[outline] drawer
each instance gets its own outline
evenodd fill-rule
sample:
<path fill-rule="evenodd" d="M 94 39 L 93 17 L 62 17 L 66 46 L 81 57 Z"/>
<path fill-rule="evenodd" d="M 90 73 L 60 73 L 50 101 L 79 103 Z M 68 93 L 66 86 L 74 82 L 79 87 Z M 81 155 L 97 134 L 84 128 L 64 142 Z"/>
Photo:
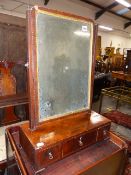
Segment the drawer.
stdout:
<path fill-rule="evenodd" d="M 98 130 L 93 130 L 93 131 L 83 134 L 77 137 L 76 136 L 75 143 L 75 144 L 77 148 L 76 147 L 77 151 L 79 149 L 81 149 L 90 145 L 96 143 L 97 131 Z"/>
<path fill-rule="evenodd" d="M 62 156 L 65 157 L 71 154 L 76 151 L 75 140 L 73 137 L 72 139 L 68 140 L 63 143 L 62 150 Z"/>
<path fill-rule="evenodd" d="M 110 129 L 110 124 L 108 125 L 106 125 L 102 127 L 98 128 L 98 132 L 97 141 L 99 141 L 109 138 L 108 132 Z"/>
<path fill-rule="evenodd" d="M 62 151 L 63 157 L 67 156 L 73 153 L 74 152 L 79 150 L 90 145 L 95 143 L 96 141 L 97 134 L 97 130 L 95 130 L 88 133 L 85 133 L 75 137 L 76 138 L 73 138 L 63 143 L 63 146 Z"/>
<path fill-rule="evenodd" d="M 37 154 L 36 159 L 37 157 L 36 163 L 38 166 L 38 168 L 45 167 L 52 163 L 53 163 L 58 160 L 61 159 L 61 145 L 57 145 L 57 146 L 52 147 L 45 150 L 39 150 L 39 152 L 37 152 Z"/>

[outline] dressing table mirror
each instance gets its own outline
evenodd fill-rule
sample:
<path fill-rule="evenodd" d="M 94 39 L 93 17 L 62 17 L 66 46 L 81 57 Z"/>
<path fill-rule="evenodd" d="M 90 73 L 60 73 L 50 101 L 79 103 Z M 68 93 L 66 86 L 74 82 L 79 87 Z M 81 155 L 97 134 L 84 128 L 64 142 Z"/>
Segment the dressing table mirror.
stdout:
<path fill-rule="evenodd" d="M 81 154 L 81 151 L 93 145 L 97 146 L 97 142 L 109 140 L 108 148 L 117 139 L 109 133 L 111 121 L 91 110 L 93 82 L 95 49 L 95 38 L 96 32 L 94 22 L 86 18 L 54 10 L 46 9 L 42 7 L 34 6 L 28 12 L 27 18 L 28 20 L 28 50 L 29 64 L 28 68 L 29 82 L 29 93 L 30 121 L 20 125 L 19 127 L 8 129 L 7 134 L 9 137 L 14 149 L 14 146 L 18 157 L 20 156 L 22 163 L 21 162 L 23 172 L 27 172 L 27 174 L 48 174 L 46 171 L 50 174 L 52 170 L 51 166 L 55 166 L 57 163 L 55 172 L 61 171 L 55 174 L 63 174 L 61 167 L 59 170 L 57 167 L 66 165 L 60 161 L 74 162 L 73 166 L 77 167 L 77 172 L 79 171 L 86 166 L 91 162 L 87 160 L 90 151 Z M 113 151 L 115 154 L 116 147 L 112 147 L 110 154 L 112 159 Z M 123 156 L 124 153 L 124 144 L 121 149 L 117 148 Z M 82 167 L 75 166 L 80 160 L 80 156 L 82 161 L 81 163 Z M 96 163 L 96 158 L 92 157 L 92 162 Z M 102 158 L 97 155 L 97 162 Z M 101 154 L 104 156 L 108 152 L 104 149 L 105 153 Z M 86 160 L 83 156 L 87 153 Z M 70 170 L 67 168 L 70 172 L 74 172 L 74 170 Z M 118 145 L 122 145 L 121 140 Z M 76 156 L 77 151 L 80 155 Z M 77 161 L 74 161 L 74 155 Z M 92 147 L 93 149 L 98 150 Z"/>
<path fill-rule="evenodd" d="M 91 96 L 92 78 L 93 50 L 94 28 L 94 23 L 91 21 L 84 18 L 57 12 L 45 10 L 38 8 L 39 9 L 34 9 L 28 14 L 29 24 L 28 36 L 29 38 L 29 74 L 30 94 L 31 118 L 30 122 L 31 129 L 35 129 L 38 125 L 47 120 L 61 117 L 82 111 L 88 111 L 91 107 Z"/>

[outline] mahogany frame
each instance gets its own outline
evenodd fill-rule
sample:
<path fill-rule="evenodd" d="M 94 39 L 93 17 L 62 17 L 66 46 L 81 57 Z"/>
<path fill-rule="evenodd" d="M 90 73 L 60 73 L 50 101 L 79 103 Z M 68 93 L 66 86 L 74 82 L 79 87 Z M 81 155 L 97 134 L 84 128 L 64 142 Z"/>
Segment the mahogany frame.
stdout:
<path fill-rule="evenodd" d="M 47 9 L 42 7 L 34 6 L 36 7 L 32 7 L 30 11 L 29 9 L 27 13 L 28 24 L 27 22 L 28 30 L 28 51 L 29 67 L 28 71 L 29 89 L 29 102 L 30 120 L 30 129 L 32 130 L 36 130 L 38 126 L 49 121 L 39 121 L 38 110 L 38 86 L 37 67 L 37 52 L 35 48 L 36 48 L 36 14 L 38 10 L 40 10 L 54 14 L 64 16 L 76 20 L 76 19 L 80 21 L 91 22 L 93 26 L 93 33 L 92 52 L 92 60 L 91 71 L 90 98 L 90 103 L 92 102 L 93 90 L 92 92 L 94 81 L 94 76 L 95 58 L 95 50 L 96 40 L 97 28 L 92 20 L 91 20 L 87 18 L 71 14 L 63 12 L 59 12 L 55 10 Z M 91 103 L 90 105 L 90 109 L 85 111 L 85 112 L 90 111 L 91 107 Z M 59 119 L 59 117 L 54 119 L 49 119 L 51 120 L 55 120 Z"/>

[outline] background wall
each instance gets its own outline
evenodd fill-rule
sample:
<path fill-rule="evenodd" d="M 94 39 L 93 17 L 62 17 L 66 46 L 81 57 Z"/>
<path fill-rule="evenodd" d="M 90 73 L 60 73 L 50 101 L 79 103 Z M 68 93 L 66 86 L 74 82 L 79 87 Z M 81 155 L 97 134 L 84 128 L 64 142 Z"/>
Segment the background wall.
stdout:
<path fill-rule="evenodd" d="M 98 34 L 99 35 L 101 36 L 101 42 L 102 54 L 106 53 L 104 51 L 105 46 L 106 47 L 110 47 L 111 41 L 112 43 L 112 47 L 119 48 L 121 48 L 120 53 L 123 54 L 123 48 L 131 48 L 131 37 L 128 38 L 126 37 L 115 34 L 114 34 L 107 32 L 103 32 L 99 31 Z"/>

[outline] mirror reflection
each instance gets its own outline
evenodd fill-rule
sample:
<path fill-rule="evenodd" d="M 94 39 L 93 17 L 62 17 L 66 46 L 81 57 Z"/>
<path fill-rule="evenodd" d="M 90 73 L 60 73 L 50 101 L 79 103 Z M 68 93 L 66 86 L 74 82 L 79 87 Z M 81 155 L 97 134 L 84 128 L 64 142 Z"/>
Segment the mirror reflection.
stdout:
<path fill-rule="evenodd" d="M 62 17 L 54 16 L 41 13 L 38 13 L 36 18 L 37 44 L 37 51 L 38 73 L 38 81 L 39 87 L 38 91 L 39 103 L 39 121 L 42 121 L 52 117 L 61 116 L 78 111 L 88 109 L 90 105 L 90 91 L 89 87 L 91 75 L 90 74 L 91 65 L 92 49 L 92 45 L 91 41 L 92 37 L 92 25 L 89 21 L 88 23 L 76 20 L 66 19 Z"/>

